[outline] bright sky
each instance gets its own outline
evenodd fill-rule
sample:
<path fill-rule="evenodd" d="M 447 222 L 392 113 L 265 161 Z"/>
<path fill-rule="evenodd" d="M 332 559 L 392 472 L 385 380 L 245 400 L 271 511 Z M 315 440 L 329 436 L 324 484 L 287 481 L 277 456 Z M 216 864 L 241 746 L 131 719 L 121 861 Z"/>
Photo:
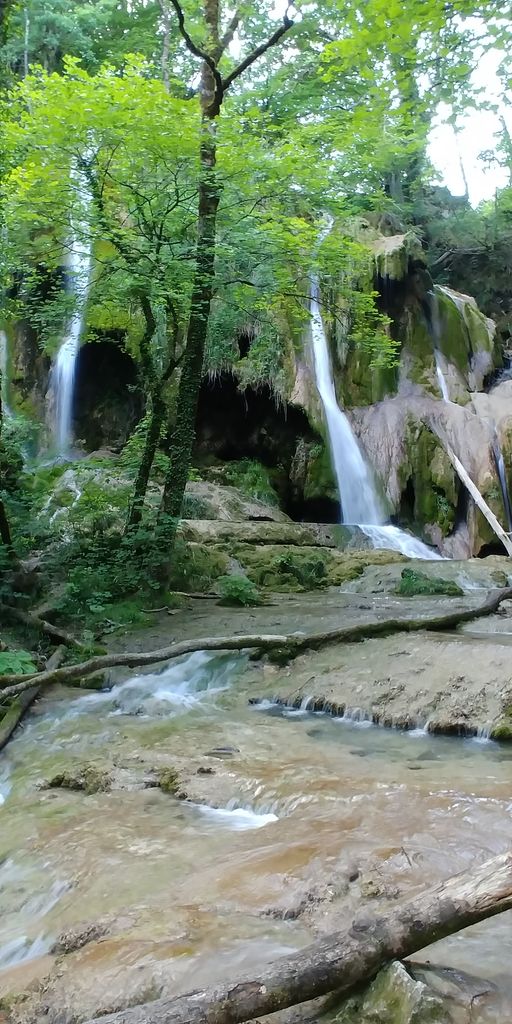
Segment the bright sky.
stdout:
<path fill-rule="evenodd" d="M 440 181 L 448 187 L 453 194 L 464 194 L 464 185 L 460 167 L 460 158 L 463 163 L 469 189 L 471 203 L 474 207 L 483 200 L 492 198 L 498 188 L 504 187 L 508 181 L 508 171 L 496 165 L 488 166 L 479 157 L 480 152 L 495 149 L 497 140 L 494 134 L 500 130 L 499 115 L 489 111 L 476 111 L 469 114 L 464 121 L 460 121 L 457 144 L 453 130 L 446 120 L 450 113 L 449 107 L 442 105 L 439 112 L 438 123 L 432 132 L 429 152 L 430 158 L 439 173 Z M 486 99 L 498 102 L 500 84 L 496 74 L 499 56 L 495 51 L 489 51 L 482 59 L 473 77 L 477 86 L 484 89 Z M 500 111 L 512 135 L 512 108 L 500 105 Z"/>

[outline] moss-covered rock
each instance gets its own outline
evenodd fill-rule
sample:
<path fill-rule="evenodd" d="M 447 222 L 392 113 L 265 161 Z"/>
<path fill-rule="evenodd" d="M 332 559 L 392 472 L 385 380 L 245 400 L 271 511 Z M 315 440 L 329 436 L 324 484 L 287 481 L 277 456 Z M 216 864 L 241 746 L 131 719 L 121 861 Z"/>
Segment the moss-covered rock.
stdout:
<path fill-rule="evenodd" d="M 104 770 L 94 765 L 83 765 L 73 769 L 65 770 L 54 775 L 47 781 L 46 786 L 50 789 L 64 789 L 83 792 L 87 795 L 109 791 L 112 784 L 111 776 Z"/>
<path fill-rule="evenodd" d="M 402 569 L 400 581 L 396 587 L 394 592 L 400 596 L 408 597 L 432 595 L 455 596 L 463 596 L 464 592 L 458 584 L 453 581 L 437 577 L 428 576 L 420 571 L 409 567 Z"/>
<path fill-rule="evenodd" d="M 375 979 L 355 996 L 345 1002 L 334 1018 L 337 1024 L 447 1024 L 447 1016 L 442 1000 L 428 990 L 426 985 L 422 982 L 414 980 L 402 964 L 395 962 L 380 972 Z"/>

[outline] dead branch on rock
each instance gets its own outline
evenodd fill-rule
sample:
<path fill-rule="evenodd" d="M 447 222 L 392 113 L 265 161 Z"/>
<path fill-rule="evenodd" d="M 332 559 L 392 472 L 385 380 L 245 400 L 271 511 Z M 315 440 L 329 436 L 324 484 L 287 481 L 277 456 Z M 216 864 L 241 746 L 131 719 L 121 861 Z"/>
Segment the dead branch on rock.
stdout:
<path fill-rule="evenodd" d="M 239 651 L 252 649 L 262 653 L 272 651 L 282 652 L 289 660 L 308 649 L 317 649 L 332 643 L 354 642 L 399 632 L 452 629 L 461 623 L 492 614 L 506 598 L 512 597 L 512 588 L 505 588 L 491 593 L 481 605 L 437 615 L 417 618 L 397 618 L 358 624 L 316 634 L 293 633 L 289 635 L 255 634 L 224 637 L 206 637 L 177 642 L 156 651 L 109 654 L 92 657 L 84 662 L 23 677 L 23 683 L 17 675 L 0 675 L 0 688 L 5 696 L 17 695 L 32 685 L 46 686 L 57 683 L 66 684 L 113 667 L 123 667 L 134 668 L 171 660 L 198 651 Z"/>
<path fill-rule="evenodd" d="M 400 960 L 453 933 L 512 908 L 512 852 L 488 861 L 471 871 L 457 875 L 410 900 L 394 911 L 373 917 L 364 912 L 358 914 L 349 930 L 335 933 L 290 956 L 277 958 L 254 975 L 208 989 L 192 992 L 173 999 L 162 999 L 96 1018 L 86 1024 L 238 1024 L 334 992 L 345 995 L 356 985 L 371 979 L 384 964 L 395 959 Z"/>

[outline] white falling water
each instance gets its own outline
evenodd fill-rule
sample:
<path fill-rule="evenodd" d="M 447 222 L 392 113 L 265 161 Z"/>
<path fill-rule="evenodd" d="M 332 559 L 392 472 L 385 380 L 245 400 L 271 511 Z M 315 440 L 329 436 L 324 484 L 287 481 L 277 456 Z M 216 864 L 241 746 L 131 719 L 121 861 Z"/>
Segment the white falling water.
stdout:
<path fill-rule="evenodd" d="M 330 449 L 341 501 L 342 522 L 358 525 L 376 548 L 385 548 L 400 551 L 409 558 L 438 559 L 439 555 L 420 541 L 394 526 L 385 523 L 384 513 L 373 481 L 371 471 L 366 463 L 348 419 L 339 406 L 337 401 L 327 341 L 320 310 L 320 288 L 318 276 L 312 278 L 310 306 L 312 337 L 316 382 L 325 413 Z M 321 234 L 320 242 L 330 230 L 331 222 Z"/>
<path fill-rule="evenodd" d="M 50 392 L 52 396 L 53 410 L 52 430 L 54 446 L 57 454 L 65 456 L 69 453 L 72 439 L 72 418 L 76 363 L 83 323 L 83 317 L 88 291 L 91 265 L 92 249 L 88 220 L 91 198 L 83 173 L 75 167 L 72 172 L 72 182 L 75 187 L 80 209 L 78 216 L 71 223 L 72 230 L 69 255 L 67 263 L 68 277 L 68 287 L 74 298 L 74 310 L 68 325 L 66 333 L 57 353 L 50 375 Z"/>
<path fill-rule="evenodd" d="M 492 443 L 492 451 L 502 495 L 503 504 L 507 522 L 507 529 L 512 532 L 512 508 L 509 491 L 505 464 L 499 438 L 495 427 Z"/>
<path fill-rule="evenodd" d="M 436 373 L 442 397 L 445 402 L 449 402 L 450 400 L 448 385 L 442 369 L 440 358 L 440 354 L 437 348 L 435 348 L 434 352 L 436 367 Z"/>
<path fill-rule="evenodd" d="M 1 389 L 2 411 L 5 416 L 11 416 L 11 410 L 8 401 L 8 342 L 6 332 L 0 328 L 0 365 Z"/>
<path fill-rule="evenodd" d="M 430 325 L 434 343 L 434 354 L 436 369 L 436 373 L 442 397 L 445 402 L 450 402 L 450 398 L 448 386 L 442 367 L 441 356 L 439 346 L 441 335 L 441 325 L 438 294 L 434 291 L 428 292 L 429 305 Z"/>

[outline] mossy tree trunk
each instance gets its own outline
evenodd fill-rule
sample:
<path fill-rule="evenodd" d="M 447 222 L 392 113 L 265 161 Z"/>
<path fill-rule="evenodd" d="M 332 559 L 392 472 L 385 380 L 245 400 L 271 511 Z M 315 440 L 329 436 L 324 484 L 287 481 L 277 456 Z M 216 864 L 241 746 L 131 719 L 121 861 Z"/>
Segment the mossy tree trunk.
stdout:
<path fill-rule="evenodd" d="M 183 11 L 178 0 L 170 0 L 177 16 L 181 34 L 190 52 L 201 59 L 200 87 L 198 91 L 202 120 L 200 148 L 200 172 L 198 186 L 198 215 L 195 257 L 195 269 L 188 326 L 177 399 L 176 418 L 171 436 L 169 469 L 166 477 L 160 513 L 170 518 L 167 553 L 171 553 L 190 469 L 195 432 L 197 408 L 215 279 L 216 226 L 222 186 L 216 172 L 216 126 L 225 94 L 233 82 L 265 52 L 277 43 L 293 24 L 286 13 L 281 25 L 267 40 L 257 47 L 223 79 L 219 71 L 219 61 L 232 40 L 240 20 L 240 12 L 235 12 L 225 32 L 220 35 L 220 0 L 204 0 L 203 13 L 207 42 L 204 49 L 197 46 L 188 32 Z"/>

